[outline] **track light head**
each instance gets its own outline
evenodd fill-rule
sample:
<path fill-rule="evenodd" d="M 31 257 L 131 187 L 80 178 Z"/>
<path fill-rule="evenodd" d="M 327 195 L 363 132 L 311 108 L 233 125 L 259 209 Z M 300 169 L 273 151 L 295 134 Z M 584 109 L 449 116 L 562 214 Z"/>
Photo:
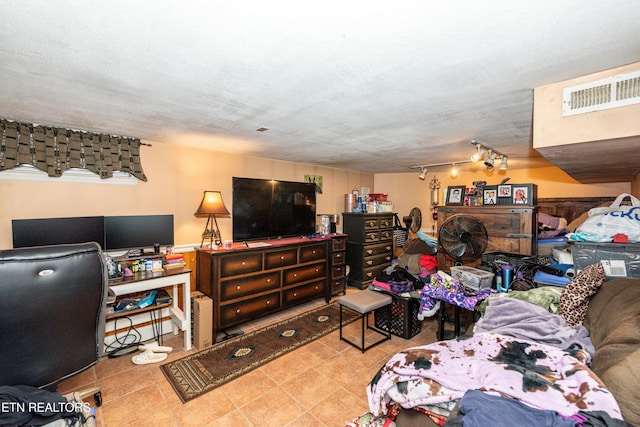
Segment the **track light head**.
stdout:
<path fill-rule="evenodd" d="M 455 163 L 453 163 L 452 166 L 450 173 L 450 176 L 454 178 L 458 176 L 458 171 L 456 167 Z"/>
<path fill-rule="evenodd" d="M 482 145 L 478 143 L 475 143 L 476 149 L 476 153 L 474 153 L 471 157 L 472 162 L 477 162 L 482 159 L 486 152 L 486 151 Z"/>
<path fill-rule="evenodd" d="M 493 153 L 490 149 L 489 153 L 489 157 L 487 157 L 484 161 L 485 166 L 487 166 L 487 168 L 493 168 L 495 159 L 496 159 L 497 155 L 496 153 Z"/>
<path fill-rule="evenodd" d="M 501 163 L 499 167 L 499 170 L 507 170 L 508 168 L 508 163 L 507 165 L 508 157 L 503 155 L 501 159 Z"/>
<path fill-rule="evenodd" d="M 421 173 L 419 175 L 419 179 L 421 180 L 425 180 L 427 173 L 427 168 L 423 166 L 421 169 Z"/>

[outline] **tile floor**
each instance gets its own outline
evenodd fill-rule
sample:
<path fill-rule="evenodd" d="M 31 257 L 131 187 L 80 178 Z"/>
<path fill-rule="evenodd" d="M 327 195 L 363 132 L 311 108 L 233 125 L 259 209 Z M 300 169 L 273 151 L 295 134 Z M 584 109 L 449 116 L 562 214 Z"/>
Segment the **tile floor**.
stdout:
<path fill-rule="evenodd" d="M 243 376 L 185 404 L 181 402 L 162 373 L 158 364 L 136 365 L 131 362 L 131 355 L 101 360 L 93 367 L 60 384 L 61 393 L 93 386 L 101 387 L 103 403 L 97 410 L 98 427 L 153 426 L 234 426 L 270 426 L 340 427 L 368 410 L 365 387 L 383 363 L 393 354 L 403 348 L 436 341 L 437 320 L 429 319 L 422 322 L 421 333 L 408 340 L 395 336 L 390 340 L 362 353 L 339 339 L 337 330 L 324 337 L 285 355 Z M 239 326 L 243 331 L 248 332 L 325 303 L 322 298 L 304 305 Z M 182 349 L 182 335 L 165 337 L 164 344 L 174 347 L 167 361 L 187 355 Z M 353 322 L 345 329 L 354 342 L 359 342 L 359 322 Z"/>

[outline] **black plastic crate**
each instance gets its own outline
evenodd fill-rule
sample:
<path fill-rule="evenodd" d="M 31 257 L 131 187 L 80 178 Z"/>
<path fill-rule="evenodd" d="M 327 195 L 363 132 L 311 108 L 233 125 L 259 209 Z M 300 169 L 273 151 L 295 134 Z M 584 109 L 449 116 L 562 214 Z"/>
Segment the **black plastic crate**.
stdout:
<path fill-rule="evenodd" d="M 403 338 L 408 339 L 418 334 L 421 329 L 421 323 L 418 318 L 419 304 L 419 300 L 412 298 L 403 298 L 396 295 L 391 295 L 392 299 L 391 308 L 387 307 L 383 307 L 374 311 L 375 323 L 376 327 L 385 331 L 389 331 L 389 326 L 392 334 Z"/>
<path fill-rule="evenodd" d="M 521 267 L 529 263 L 537 263 L 537 256 L 514 254 L 515 253 L 497 252 L 487 252 L 482 254 L 481 258 L 482 264 L 486 265 L 501 264 L 507 264 L 511 265 L 515 267 Z"/>

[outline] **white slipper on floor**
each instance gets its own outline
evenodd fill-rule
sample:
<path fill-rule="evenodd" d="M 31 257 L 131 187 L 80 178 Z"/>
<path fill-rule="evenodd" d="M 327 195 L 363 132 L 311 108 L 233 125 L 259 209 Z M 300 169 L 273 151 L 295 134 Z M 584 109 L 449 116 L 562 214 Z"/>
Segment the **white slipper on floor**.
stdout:
<path fill-rule="evenodd" d="M 157 363 L 162 361 L 166 359 L 168 355 L 165 353 L 155 353 L 149 349 L 145 351 L 132 357 L 132 363 L 139 365 Z"/>
<path fill-rule="evenodd" d="M 137 348 L 141 351 L 151 350 L 152 352 L 161 353 L 168 353 L 172 351 L 172 347 L 165 346 L 161 346 L 155 341 L 150 343 L 141 345 Z"/>

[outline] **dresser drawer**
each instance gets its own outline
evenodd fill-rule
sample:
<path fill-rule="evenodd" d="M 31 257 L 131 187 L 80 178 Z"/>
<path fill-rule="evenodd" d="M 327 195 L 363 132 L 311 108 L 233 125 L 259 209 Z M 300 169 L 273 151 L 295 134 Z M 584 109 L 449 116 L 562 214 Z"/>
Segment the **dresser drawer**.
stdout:
<path fill-rule="evenodd" d="M 346 275 L 346 267 L 343 263 L 343 265 L 336 266 L 332 266 L 331 269 L 331 278 L 334 279 L 338 278 L 343 277 Z"/>
<path fill-rule="evenodd" d="M 330 287 L 332 296 L 333 295 L 337 293 L 344 292 L 345 290 L 346 283 L 346 279 L 345 277 L 337 279 L 332 279 L 330 282 Z"/>
<path fill-rule="evenodd" d="M 280 308 L 280 292 L 270 294 L 244 301 L 220 306 L 220 328 L 223 329 L 228 326 L 239 323 L 278 309 Z"/>
<path fill-rule="evenodd" d="M 370 219 L 365 219 L 363 223 L 365 231 L 370 230 L 377 230 L 379 227 L 379 219 L 377 218 L 368 218 Z"/>
<path fill-rule="evenodd" d="M 285 305 L 305 300 L 313 299 L 313 298 L 321 296 L 324 294 L 324 281 L 318 281 L 301 286 L 285 290 L 283 293 L 283 302 Z"/>
<path fill-rule="evenodd" d="M 362 274 L 362 280 L 365 281 L 373 280 L 375 277 L 377 275 L 387 268 L 390 264 L 382 264 L 363 269 Z"/>
<path fill-rule="evenodd" d="M 265 269 L 270 269 L 277 268 L 285 266 L 293 265 L 297 263 L 297 251 L 294 247 L 293 249 L 281 250 L 283 251 L 265 252 L 264 258 Z"/>
<path fill-rule="evenodd" d="M 342 251 L 338 252 L 332 253 L 331 258 L 331 264 L 334 265 L 341 265 L 345 263 L 346 253 L 347 252 Z"/>
<path fill-rule="evenodd" d="M 233 299 L 252 294 L 259 293 L 272 289 L 278 289 L 280 286 L 280 276 L 279 272 L 271 272 L 273 273 L 262 274 L 240 278 L 220 281 L 220 294 L 221 302 L 228 300 Z"/>
<path fill-rule="evenodd" d="M 304 246 L 300 248 L 300 263 L 318 260 L 326 259 L 327 245 L 323 243 L 322 244 L 314 245 Z"/>
<path fill-rule="evenodd" d="M 383 244 L 367 245 L 362 247 L 362 256 L 369 256 L 388 253 L 392 253 L 392 243 L 381 243 Z"/>
<path fill-rule="evenodd" d="M 324 263 L 318 263 L 311 265 L 289 269 L 283 272 L 283 286 L 285 286 L 310 280 L 324 278 L 326 275 L 326 264 Z"/>
<path fill-rule="evenodd" d="M 367 268 L 373 266 L 386 263 L 390 263 L 392 259 L 392 255 L 389 253 L 390 254 L 385 254 L 377 255 L 369 257 L 365 257 L 363 263 L 363 267 Z"/>
<path fill-rule="evenodd" d="M 262 252 L 256 252 L 254 253 L 247 253 L 221 256 L 220 261 L 220 276 L 225 277 L 242 274 L 261 271 L 262 269 Z"/>
<path fill-rule="evenodd" d="M 380 218 L 378 222 L 378 227 L 381 229 L 388 228 L 392 228 L 393 226 L 393 217 L 383 217 L 385 218 Z"/>
<path fill-rule="evenodd" d="M 338 238 L 333 238 L 332 241 L 332 250 L 335 251 L 344 251 L 346 248 L 346 244 L 347 240 L 346 237 L 342 237 Z"/>
<path fill-rule="evenodd" d="M 391 240 L 393 236 L 393 231 L 394 230 L 390 229 L 379 230 L 379 240 L 382 241 L 387 240 Z"/>

